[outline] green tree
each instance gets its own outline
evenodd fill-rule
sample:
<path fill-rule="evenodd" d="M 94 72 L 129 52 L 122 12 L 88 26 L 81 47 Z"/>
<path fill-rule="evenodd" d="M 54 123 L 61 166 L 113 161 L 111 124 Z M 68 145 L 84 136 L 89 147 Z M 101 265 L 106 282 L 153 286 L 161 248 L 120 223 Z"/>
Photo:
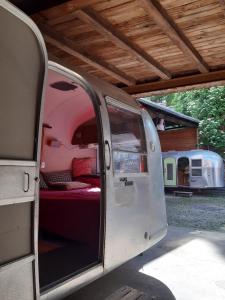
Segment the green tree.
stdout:
<path fill-rule="evenodd" d="M 200 120 L 199 127 L 199 140 L 200 146 L 217 152 L 225 158 L 225 87 L 212 87 L 214 88 L 196 90 L 185 92 L 172 94 L 167 96 L 150 98 L 154 101 L 156 100 L 153 98 L 157 98 L 157 102 L 163 102 L 167 105 L 173 107 L 175 110 L 198 119 Z"/>

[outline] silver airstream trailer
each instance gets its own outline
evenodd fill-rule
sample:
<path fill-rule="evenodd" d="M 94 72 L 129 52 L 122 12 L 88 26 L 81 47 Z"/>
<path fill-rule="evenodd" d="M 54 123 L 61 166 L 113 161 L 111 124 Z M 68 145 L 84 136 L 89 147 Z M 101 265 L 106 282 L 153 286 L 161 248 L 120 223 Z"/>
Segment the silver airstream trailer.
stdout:
<path fill-rule="evenodd" d="M 161 154 L 158 136 L 154 125 L 148 113 L 137 104 L 128 94 L 109 84 L 81 72 L 74 72 L 52 62 L 48 62 L 45 46 L 41 35 L 34 23 L 20 11 L 6 1 L 0 0 L 0 8 L 1 70 L 0 68 L 1 87 L 0 132 L 1 136 L 0 161 L 0 300 L 60 299 L 93 280 L 101 276 L 152 246 L 164 237 L 167 229 Z"/>
<path fill-rule="evenodd" d="M 224 187 L 224 166 L 222 157 L 216 153 L 211 151 L 205 150 L 192 150 L 190 151 L 171 151 L 163 153 L 164 177 L 164 181 L 165 187 L 174 187 L 197 188 L 203 189 L 208 188 L 217 188 Z"/>

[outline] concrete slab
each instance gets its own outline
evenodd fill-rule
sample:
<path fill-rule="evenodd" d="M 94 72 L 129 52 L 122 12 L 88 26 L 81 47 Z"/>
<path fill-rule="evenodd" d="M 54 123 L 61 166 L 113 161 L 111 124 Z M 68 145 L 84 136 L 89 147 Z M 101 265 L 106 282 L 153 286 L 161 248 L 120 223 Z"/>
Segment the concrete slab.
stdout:
<path fill-rule="evenodd" d="M 159 244 L 151 251 L 151 250 L 146 253 L 149 258 L 149 262 L 143 264 L 141 271 L 143 274 L 152 276 L 160 280 L 170 288 L 177 300 L 213 300 L 225 300 L 225 235 L 222 233 L 206 231 L 199 231 L 191 229 L 170 226 L 167 238 Z"/>
<path fill-rule="evenodd" d="M 225 234 L 216 232 L 201 231 L 185 228 L 170 226 L 167 237 L 157 245 L 151 249 L 145 252 L 143 256 L 139 256 L 135 258 L 116 270 L 83 288 L 64 300 L 103 300 L 125 285 L 143 292 L 148 295 L 147 299 L 156 300 L 171 300 L 176 298 L 178 300 L 213 300 L 225 300 Z"/>

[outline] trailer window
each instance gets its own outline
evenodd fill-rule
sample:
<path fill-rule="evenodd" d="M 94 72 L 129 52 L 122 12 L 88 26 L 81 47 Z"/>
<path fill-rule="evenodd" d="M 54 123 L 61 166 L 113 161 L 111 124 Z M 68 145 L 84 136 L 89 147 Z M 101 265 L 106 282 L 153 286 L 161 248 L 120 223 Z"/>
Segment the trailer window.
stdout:
<path fill-rule="evenodd" d="M 138 173 L 147 172 L 147 158 L 146 141 L 145 136 L 144 127 L 141 115 L 137 113 L 121 108 L 115 106 L 111 104 L 108 104 L 108 110 L 111 130 L 111 134 L 113 155 L 113 159 L 114 169 L 115 173 Z"/>
<path fill-rule="evenodd" d="M 167 180 L 173 180 L 173 164 L 172 163 L 168 163 L 167 166 Z"/>
<path fill-rule="evenodd" d="M 202 165 L 202 160 L 200 159 L 193 159 L 192 162 L 192 167 L 201 167 Z"/>
<path fill-rule="evenodd" d="M 198 168 L 194 169 L 192 169 L 192 176 L 202 176 L 202 169 Z"/>
<path fill-rule="evenodd" d="M 202 160 L 200 159 L 193 159 L 191 160 L 192 172 L 192 176 L 202 176 Z"/>

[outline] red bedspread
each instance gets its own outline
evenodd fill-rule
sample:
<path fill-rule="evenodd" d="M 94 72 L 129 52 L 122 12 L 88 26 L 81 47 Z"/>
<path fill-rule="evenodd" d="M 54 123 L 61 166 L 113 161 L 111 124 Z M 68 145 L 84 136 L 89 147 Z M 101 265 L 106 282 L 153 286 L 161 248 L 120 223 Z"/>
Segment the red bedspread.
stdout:
<path fill-rule="evenodd" d="M 81 199 L 85 200 L 94 199 L 98 199 L 99 201 L 100 188 L 96 187 L 84 187 L 86 188 L 67 190 L 41 190 L 40 193 L 40 198 L 51 199 L 73 199 Z"/>
<path fill-rule="evenodd" d="M 100 189 L 97 187 L 90 187 L 88 188 L 77 189 L 66 191 L 44 190 L 40 190 L 40 228 L 50 233 L 56 234 L 62 237 L 80 242 L 88 243 L 91 247 L 95 248 L 98 247 L 100 219 Z"/>

